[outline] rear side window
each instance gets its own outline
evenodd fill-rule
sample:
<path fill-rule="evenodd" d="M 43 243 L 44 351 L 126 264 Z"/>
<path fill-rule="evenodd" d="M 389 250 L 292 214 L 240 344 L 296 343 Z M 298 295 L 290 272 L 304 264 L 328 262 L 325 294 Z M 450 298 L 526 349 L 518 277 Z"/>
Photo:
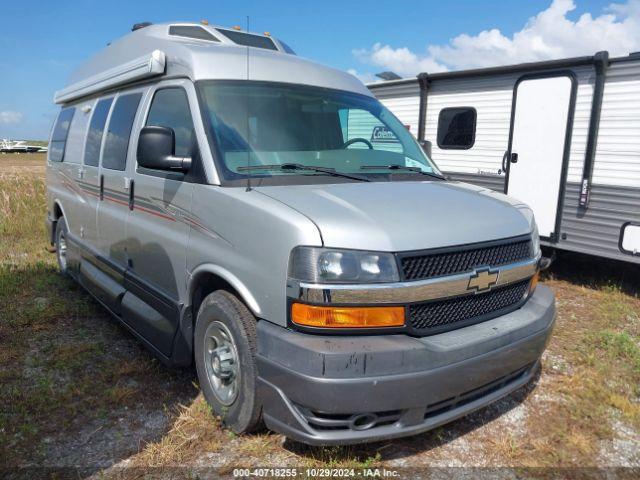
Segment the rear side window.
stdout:
<path fill-rule="evenodd" d="M 175 155 L 187 157 L 191 155 L 191 148 L 194 129 L 187 96 L 185 91 L 181 88 L 167 88 L 156 91 L 149 112 L 146 125 L 161 126 L 173 129 L 175 136 Z"/>
<path fill-rule="evenodd" d="M 69 107 L 61 110 L 56 121 L 52 134 L 49 146 L 49 161 L 62 162 L 64 158 L 65 147 L 70 126 L 74 115 L 75 109 L 74 107 Z"/>
<path fill-rule="evenodd" d="M 278 50 L 274 43 L 270 38 L 261 36 L 260 35 L 250 34 L 233 30 L 220 30 L 224 35 L 236 44 L 246 46 L 274 50 Z"/>
<path fill-rule="evenodd" d="M 103 155 L 102 164 L 104 168 L 116 170 L 124 170 L 126 166 L 126 160 L 130 136 L 134 119 L 142 94 L 140 93 L 119 96 L 117 99 L 109 122 Z"/>
<path fill-rule="evenodd" d="M 85 165 L 92 166 L 98 166 L 99 163 L 100 149 L 107 117 L 113 100 L 112 98 L 100 100 L 96 106 L 91 120 L 86 142 L 84 161 Z"/>
<path fill-rule="evenodd" d="M 169 35 L 210 41 L 219 42 L 220 40 L 203 28 L 195 26 L 186 26 L 174 25 L 169 27 Z"/>
<path fill-rule="evenodd" d="M 477 114 L 475 108 L 469 107 L 457 107 L 453 108 L 445 108 L 440 111 L 438 122 L 437 141 L 439 148 L 444 149 L 469 149 L 474 145 L 475 139 L 476 122 Z"/>

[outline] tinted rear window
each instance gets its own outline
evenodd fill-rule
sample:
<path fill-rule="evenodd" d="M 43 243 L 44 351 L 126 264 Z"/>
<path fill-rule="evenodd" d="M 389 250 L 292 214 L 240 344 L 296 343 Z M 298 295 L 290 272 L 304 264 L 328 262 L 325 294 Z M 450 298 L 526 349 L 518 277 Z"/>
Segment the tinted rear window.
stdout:
<path fill-rule="evenodd" d="M 107 99 L 103 99 L 98 102 L 91 119 L 90 126 L 86 141 L 84 163 L 90 166 L 98 166 L 99 162 L 100 149 L 107 117 L 113 100 L 111 97 Z"/>
<path fill-rule="evenodd" d="M 258 35 L 250 34 L 233 30 L 220 30 L 224 35 L 238 45 L 260 48 L 272 50 L 278 50 L 274 43 L 270 38 Z"/>
<path fill-rule="evenodd" d="M 169 27 L 169 33 L 170 35 L 209 41 L 219 42 L 220 40 L 203 28 L 195 26 L 182 26 L 176 25 Z"/>
<path fill-rule="evenodd" d="M 142 94 L 139 93 L 120 96 L 116 101 L 109 123 L 102 161 L 102 167 L 115 170 L 124 170 L 126 165 L 126 160 L 130 136 L 134 119 Z"/>
<path fill-rule="evenodd" d="M 52 161 L 59 162 L 63 161 L 66 142 L 70 126 L 74 115 L 75 109 L 74 107 L 70 107 L 62 109 L 58 116 L 52 134 L 49 146 L 49 159 Z"/>

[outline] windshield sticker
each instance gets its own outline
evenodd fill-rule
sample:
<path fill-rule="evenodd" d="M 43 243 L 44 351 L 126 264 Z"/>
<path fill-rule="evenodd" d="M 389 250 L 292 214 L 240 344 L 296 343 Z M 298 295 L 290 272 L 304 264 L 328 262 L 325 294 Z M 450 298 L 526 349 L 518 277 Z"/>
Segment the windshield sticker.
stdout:
<path fill-rule="evenodd" d="M 371 139 L 372 142 L 383 143 L 398 143 L 397 137 L 395 135 L 389 128 L 383 125 L 379 125 L 374 127 L 372 132 Z"/>

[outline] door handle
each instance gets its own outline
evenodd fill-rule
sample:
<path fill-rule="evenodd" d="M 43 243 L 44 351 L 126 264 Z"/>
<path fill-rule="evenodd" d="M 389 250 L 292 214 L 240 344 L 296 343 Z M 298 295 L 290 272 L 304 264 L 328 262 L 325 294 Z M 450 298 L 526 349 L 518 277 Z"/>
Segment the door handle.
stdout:
<path fill-rule="evenodd" d="M 134 187 L 135 185 L 134 180 L 130 180 L 129 191 L 129 210 L 133 210 L 134 208 Z"/>
<path fill-rule="evenodd" d="M 84 174 L 84 170 L 81 166 L 78 170 L 77 175 L 78 178 L 81 179 L 83 178 Z"/>
<path fill-rule="evenodd" d="M 508 151 L 505 151 L 503 155 L 502 162 L 502 171 L 506 173 L 508 167 L 507 165 L 507 161 L 509 153 Z"/>
<path fill-rule="evenodd" d="M 104 200 L 104 175 L 100 175 L 99 184 L 100 184 L 99 195 L 99 199 L 100 201 Z"/>

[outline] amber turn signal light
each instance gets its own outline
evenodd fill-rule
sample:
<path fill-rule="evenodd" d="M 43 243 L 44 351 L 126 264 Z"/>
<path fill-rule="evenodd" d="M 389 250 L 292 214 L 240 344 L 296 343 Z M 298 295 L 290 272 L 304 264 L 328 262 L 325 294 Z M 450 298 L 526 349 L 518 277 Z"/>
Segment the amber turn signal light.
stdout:
<path fill-rule="evenodd" d="M 338 307 L 316 306 L 294 303 L 291 310 L 291 316 L 294 323 L 303 326 L 326 328 L 362 328 L 399 327 L 404 326 L 405 316 L 404 307 Z"/>
<path fill-rule="evenodd" d="M 536 288 L 537 285 L 539 280 L 539 272 L 535 272 L 537 273 L 532 277 L 529 290 L 529 293 L 533 293 Z"/>

